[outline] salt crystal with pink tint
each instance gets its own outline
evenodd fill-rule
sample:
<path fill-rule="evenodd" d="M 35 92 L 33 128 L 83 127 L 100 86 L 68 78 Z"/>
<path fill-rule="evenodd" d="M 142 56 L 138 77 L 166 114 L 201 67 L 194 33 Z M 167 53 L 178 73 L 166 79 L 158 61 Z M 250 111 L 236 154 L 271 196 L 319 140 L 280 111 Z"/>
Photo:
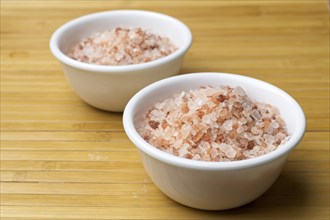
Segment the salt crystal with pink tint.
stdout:
<path fill-rule="evenodd" d="M 218 162 L 225 161 L 233 161 L 247 159 L 257 157 L 266 154 L 275 150 L 283 144 L 290 138 L 288 134 L 284 120 L 280 116 L 277 108 L 268 104 L 258 102 L 249 98 L 241 87 L 217 86 L 218 87 L 203 86 L 198 89 L 183 92 L 161 102 L 155 103 L 145 115 L 145 119 L 138 130 L 141 136 L 150 144 L 159 149 L 171 154 L 188 159 Z"/>
<path fill-rule="evenodd" d="M 113 29 L 95 33 L 89 37 L 84 39 L 73 47 L 69 52 L 68 56 L 80 62 L 102 65 L 108 65 L 113 66 L 139 64 L 149 62 L 169 55 L 177 50 L 176 46 L 171 42 L 169 38 L 155 34 L 147 30 L 143 30 L 142 28 L 130 28 L 118 27 Z"/>

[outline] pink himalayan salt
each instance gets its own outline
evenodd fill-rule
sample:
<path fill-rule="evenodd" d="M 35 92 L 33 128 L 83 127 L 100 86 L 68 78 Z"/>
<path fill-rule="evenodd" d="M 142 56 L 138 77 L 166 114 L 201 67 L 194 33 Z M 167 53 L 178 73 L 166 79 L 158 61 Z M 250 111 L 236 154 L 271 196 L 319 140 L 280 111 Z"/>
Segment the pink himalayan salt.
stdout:
<path fill-rule="evenodd" d="M 280 117 L 279 112 L 276 108 L 270 105 L 253 101 L 246 95 L 244 90 L 238 86 L 234 88 L 227 86 L 219 86 L 215 87 L 207 86 L 198 89 L 176 94 L 172 97 L 154 105 L 145 115 L 145 119 L 138 130 L 141 136 L 149 143 L 155 147 L 168 153 L 181 157 L 195 160 L 212 161 L 216 162 L 221 161 L 231 161 L 247 159 L 257 157 L 273 151 L 283 144 L 289 139 L 284 120 Z"/>
<path fill-rule="evenodd" d="M 110 65 L 114 66 L 121 65 L 127 65 L 143 63 L 158 59 L 166 56 L 177 50 L 177 49 L 168 38 L 159 36 L 141 28 L 122 28 L 118 27 L 109 31 L 99 32 L 93 34 L 76 45 L 69 51 L 68 56 L 76 60 L 87 63 L 102 65 Z"/>

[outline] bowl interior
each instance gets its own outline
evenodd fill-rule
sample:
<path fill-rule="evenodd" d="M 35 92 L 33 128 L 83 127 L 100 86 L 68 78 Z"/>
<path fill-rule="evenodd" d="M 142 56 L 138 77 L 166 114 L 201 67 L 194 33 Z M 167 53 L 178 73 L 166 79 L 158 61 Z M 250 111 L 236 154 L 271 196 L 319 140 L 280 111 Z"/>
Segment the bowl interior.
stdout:
<path fill-rule="evenodd" d="M 65 54 L 70 50 L 72 46 L 79 42 L 84 38 L 88 37 L 93 33 L 112 29 L 119 26 L 122 27 L 140 27 L 151 31 L 162 36 L 170 38 L 173 43 L 178 47 L 190 44 L 190 31 L 183 23 L 176 19 L 162 14 L 151 12 L 135 10 L 119 10 L 117 11 L 112 11 L 96 13 L 78 18 L 67 23 L 60 28 L 60 32 L 58 36 L 58 46 L 61 52 Z"/>
<path fill-rule="evenodd" d="M 254 100 L 270 104 L 278 108 L 283 119 L 285 120 L 289 134 L 291 137 L 287 143 L 273 152 L 267 154 L 253 159 L 230 162 L 226 162 L 231 164 L 246 163 L 248 164 L 252 161 L 264 162 L 267 160 L 282 156 L 292 150 L 302 137 L 305 129 L 305 119 L 303 111 L 297 102 L 290 96 L 279 88 L 265 82 L 252 78 L 233 74 L 213 73 L 199 73 L 195 74 L 188 74 L 177 76 L 156 82 L 143 89 L 133 97 L 126 107 L 124 114 L 124 122 L 125 130 L 130 138 L 140 150 L 157 157 L 161 154 L 162 159 L 170 156 L 165 156 L 166 152 L 157 152 L 152 149 L 150 145 L 143 141 L 142 137 L 139 136 L 136 129 L 140 124 L 146 111 L 155 103 L 170 97 L 174 94 L 208 85 L 213 86 L 221 85 L 240 86 L 244 89 L 248 96 Z M 193 163 L 198 161 L 192 161 L 180 158 L 181 159 L 189 162 L 182 163 Z"/>

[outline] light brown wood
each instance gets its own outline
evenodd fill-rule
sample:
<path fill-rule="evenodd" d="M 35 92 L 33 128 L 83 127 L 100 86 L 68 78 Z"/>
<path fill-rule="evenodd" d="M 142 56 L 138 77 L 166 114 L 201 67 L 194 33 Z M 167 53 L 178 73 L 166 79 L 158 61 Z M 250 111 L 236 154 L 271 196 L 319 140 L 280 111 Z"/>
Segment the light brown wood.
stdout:
<path fill-rule="evenodd" d="M 37 220 L 66 219 L 246 219 L 329 219 L 329 5 L 327 0 L 306 1 L 302 0 L 276 1 L 130 1 L 59 1 L 29 1 L 2 0 L 1 5 L 1 164 L 1 207 L 0 216 L 2 220 L 24 219 Z M 181 73 L 208 71 L 236 73 L 261 79 L 278 86 L 293 96 L 303 106 L 307 119 L 307 130 L 304 138 L 297 148 L 291 153 L 280 177 L 266 193 L 252 203 L 236 209 L 214 212 L 202 211 L 185 207 L 173 201 L 160 192 L 145 172 L 137 150 L 124 133 L 121 114 L 97 110 L 82 102 L 69 87 L 58 62 L 49 51 L 49 39 L 54 30 L 67 21 L 85 14 L 112 9 L 141 9 L 161 12 L 175 17 L 186 23 L 193 32 L 193 45 L 186 57 Z"/>

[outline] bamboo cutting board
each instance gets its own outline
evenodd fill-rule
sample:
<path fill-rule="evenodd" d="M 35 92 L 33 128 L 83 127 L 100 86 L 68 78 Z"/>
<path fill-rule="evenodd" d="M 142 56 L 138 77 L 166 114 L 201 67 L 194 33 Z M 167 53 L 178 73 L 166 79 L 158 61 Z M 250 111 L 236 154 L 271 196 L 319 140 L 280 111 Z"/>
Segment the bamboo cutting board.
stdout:
<path fill-rule="evenodd" d="M 38 220 L 63 219 L 250 219 L 329 219 L 329 9 L 327 0 L 263 1 L 91 1 L 16 1 L 2 0 L 1 6 L 1 220 L 23 219 Z M 97 110 L 85 104 L 73 93 L 65 79 L 59 64 L 48 50 L 49 39 L 54 30 L 64 23 L 74 18 L 94 12 L 115 9 L 139 9 L 157 11 L 180 19 L 190 27 L 194 38 L 193 45 L 186 57 L 181 73 L 208 71 L 236 73 L 253 77 L 272 83 L 292 95 L 303 106 L 307 119 L 307 130 L 303 141 L 290 155 L 282 174 L 272 187 L 257 200 L 240 208 L 224 211 L 203 211 L 185 207 L 169 199 L 158 190 L 144 171 L 138 153 L 123 131 L 121 114 Z"/>

